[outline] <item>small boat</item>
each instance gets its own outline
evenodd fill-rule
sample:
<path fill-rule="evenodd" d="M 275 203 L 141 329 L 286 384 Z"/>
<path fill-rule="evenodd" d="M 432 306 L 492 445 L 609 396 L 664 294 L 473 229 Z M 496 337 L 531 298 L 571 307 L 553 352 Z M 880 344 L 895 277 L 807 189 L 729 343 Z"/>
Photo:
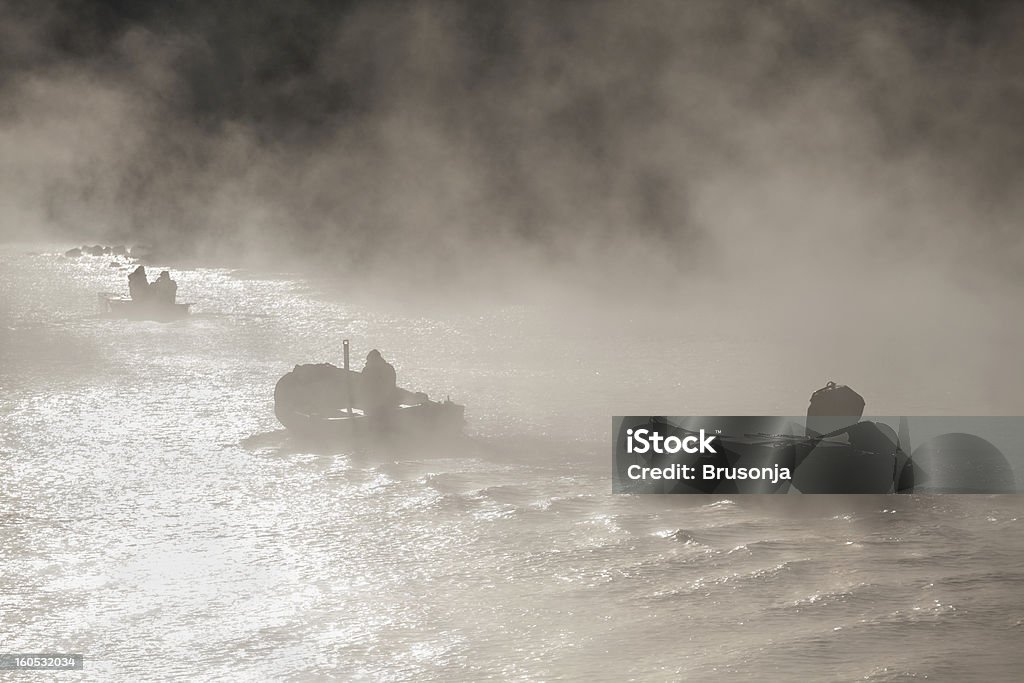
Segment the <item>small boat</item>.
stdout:
<path fill-rule="evenodd" d="M 395 409 L 382 414 L 367 414 L 366 403 L 361 390 L 361 373 L 327 363 L 298 365 L 277 382 L 274 394 L 276 418 L 290 431 L 308 438 L 332 440 L 364 435 L 375 436 L 403 436 L 419 438 L 459 434 L 464 426 L 464 407 L 447 399 L 442 402 L 430 400 L 426 394 L 395 387 Z M 346 340 L 346 366 L 349 345 Z"/>
<path fill-rule="evenodd" d="M 805 419 L 777 416 L 673 417 L 660 416 L 624 418 L 616 437 L 615 456 L 617 490 L 668 493 L 912 493 L 925 475 L 912 459 L 907 418 L 899 418 L 899 432 L 883 422 L 862 420 L 865 400 L 849 387 L 830 382 L 812 394 Z M 627 441 L 634 430 L 680 440 L 707 434 L 713 435 L 715 446 L 704 453 L 627 448 Z M 658 478 L 638 482 L 630 473 L 634 467 L 665 468 L 688 468 L 679 478 L 663 481 Z"/>
<path fill-rule="evenodd" d="M 185 318 L 190 314 L 191 303 L 170 303 L 151 301 L 138 301 L 127 298 L 114 296 L 107 294 L 99 294 L 99 301 L 101 312 L 108 317 L 122 319 L 168 322 Z"/>

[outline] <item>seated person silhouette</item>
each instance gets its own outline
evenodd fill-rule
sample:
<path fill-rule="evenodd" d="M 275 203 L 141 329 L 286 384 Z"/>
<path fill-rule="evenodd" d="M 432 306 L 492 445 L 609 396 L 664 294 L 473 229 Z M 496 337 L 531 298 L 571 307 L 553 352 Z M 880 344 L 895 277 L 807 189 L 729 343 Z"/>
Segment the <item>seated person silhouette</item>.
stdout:
<path fill-rule="evenodd" d="M 362 399 L 365 414 L 370 417 L 387 419 L 397 407 L 398 403 L 397 397 L 396 374 L 394 367 L 383 358 L 378 350 L 374 349 L 367 356 L 366 363 L 360 375 L 360 383 Z"/>
<path fill-rule="evenodd" d="M 862 419 L 865 405 L 863 397 L 849 387 L 831 382 L 813 393 L 807 410 L 806 433 L 808 441 L 797 445 L 790 464 L 794 469 L 793 486 L 803 493 L 900 493 L 913 491 L 915 476 L 913 463 L 902 449 L 897 433 L 883 423 Z"/>
<path fill-rule="evenodd" d="M 176 300 L 177 283 L 169 277 L 169 272 L 165 270 L 161 272 L 157 280 L 150 286 L 153 293 L 153 299 L 157 302 L 163 304 L 174 304 Z"/>
<path fill-rule="evenodd" d="M 128 276 L 130 297 L 133 301 L 142 302 L 149 300 L 151 292 L 146 272 L 144 266 L 140 265 Z"/>

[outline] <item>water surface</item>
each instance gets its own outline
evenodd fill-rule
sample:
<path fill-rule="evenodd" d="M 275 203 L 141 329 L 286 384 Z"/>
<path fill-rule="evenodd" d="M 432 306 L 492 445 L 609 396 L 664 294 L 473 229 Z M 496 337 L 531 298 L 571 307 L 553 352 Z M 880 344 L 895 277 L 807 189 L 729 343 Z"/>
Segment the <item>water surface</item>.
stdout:
<path fill-rule="evenodd" d="M 820 365 L 796 363 L 799 349 L 780 342 L 775 366 L 764 364 L 764 340 L 755 335 L 649 332 L 607 324 L 607 317 L 540 304 L 477 305 L 460 313 L 396 303 L 377 305 L 295 275 L 199 269 L 176 272 L 180 300 L 196 302 L 193 318 L 167 324 L 98 318 L 96 292 L 126 290 L 126 270 L 101 259 L 62 260 L 52 251 L 5 247 L 0 260 L 0 652 L 83 652 L 87 670 L 64 678 L 231 680 L 538 680 L 564 677 L 608 680 L 799 679 L 803 680 L 1016 679 L 1024 666 L 1024 535 L 1022 498 L 997 496 L 717 498 L 611 496 L 609 435 L 611 414 L 793 412 L 822 381 Z M 467 438 L 443 447 L 309 449 L 281 432 L 272 412 L 273 383 L 298 362 L 340 362 L 342 338 L 352 338 L 357 356 L 376 346 L 397 366 L 400 384 L 467 404 Z M 908 393 L 883 400 L 913 402 Z"/>

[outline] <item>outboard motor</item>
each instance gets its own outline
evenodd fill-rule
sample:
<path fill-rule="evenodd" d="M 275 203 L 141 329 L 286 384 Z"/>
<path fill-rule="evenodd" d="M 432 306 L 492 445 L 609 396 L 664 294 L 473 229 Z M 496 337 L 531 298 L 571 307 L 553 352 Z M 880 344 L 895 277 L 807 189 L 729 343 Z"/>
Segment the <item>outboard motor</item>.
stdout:
<path fill-rule="evenodd" d="M 863 397 L 847 386 L 829 381 L 826 386 L 813 392 L 807 411 L 806 436 L 816 436 L 832 432 L 857 423 L 863 415 L 865 404 Z"/>
<path fill-rule="evenodd" d="M 913 451 L 913 460 L 918 463 L 929 473 L 923 485 L 918 484 L 915 491 L 927 493 L 1014 493 L 1018 492 L 1013 468 L 1006 456 L 992 443 L 978 436 L 964 433 L 948 433 L 932 438 Z"/>

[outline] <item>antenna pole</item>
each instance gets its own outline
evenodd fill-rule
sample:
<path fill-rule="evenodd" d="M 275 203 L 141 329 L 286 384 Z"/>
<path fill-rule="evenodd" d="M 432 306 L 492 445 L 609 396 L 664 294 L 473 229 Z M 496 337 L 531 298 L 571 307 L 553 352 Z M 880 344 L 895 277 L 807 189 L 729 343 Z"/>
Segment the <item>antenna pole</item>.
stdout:
<path fill-rule="evenodd" d="M 350 365 L 350 341 L 346 338 L 343 342 L 343 358 L 348 401 L 348 412 L 351 417 L 354 413 L 352 381 Z"/>

